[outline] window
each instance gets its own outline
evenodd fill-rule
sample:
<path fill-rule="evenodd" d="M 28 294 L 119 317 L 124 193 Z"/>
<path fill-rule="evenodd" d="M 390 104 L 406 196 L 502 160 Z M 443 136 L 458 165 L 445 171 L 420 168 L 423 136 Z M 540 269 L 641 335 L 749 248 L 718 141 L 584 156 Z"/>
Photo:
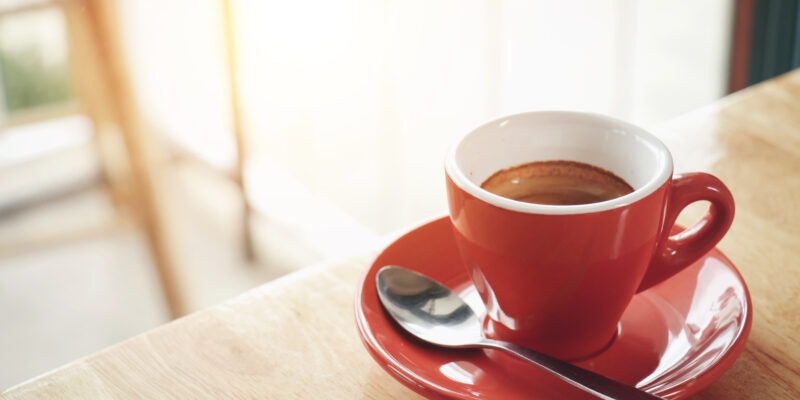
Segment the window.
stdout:
<path fill-rule="evenodd" d="M 59 108 L 71 103 L 74 96 L 70 76 L 68 46 L 64 16 L 56 6 L 40 5 L 24 8 L 18 5 L 15 9 L 8 8 L 7 1 L 0 1 L 0 93 L 0 126 L 28 114 L 50 108 Z"/>

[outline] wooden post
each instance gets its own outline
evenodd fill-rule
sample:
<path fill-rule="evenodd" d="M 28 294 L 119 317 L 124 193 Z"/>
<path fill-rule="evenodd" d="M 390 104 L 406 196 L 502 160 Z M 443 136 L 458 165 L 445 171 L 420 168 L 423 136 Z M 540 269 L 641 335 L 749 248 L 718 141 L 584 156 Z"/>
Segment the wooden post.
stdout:
<path fill-rule="evenodd" d="M 247 260 L 255 260 L 255 254 L 252 237 L 251 222 L 252 209 L 247 196 L 245 177 L 246 150 L 245 146 L 246 142 L 243 125 L 240 101 L 238 91 L 238 75 L 236 59 L 235 36 L 234 30 L 231 0 L 223 0 L 226 51 L 229 74 L 232 113 L 233 129 L 237 150 L 236 180 L 241 193 L 243 218 L 242 225 L 243 230 L 244 252 Z"/>
<path fill-rule="evenodd" d="M 79 94 L 101 135 L 116 131 L 121 134 L 130 167 L 131 197 L 139 212 L 141 223 L 144 229 L 171 316 L 177 317 L 189 312 L 181 282 L 176 256 L 173 252 L 158 191 L 158 174 L 154 140 L 142 120 L 132 91 L 124 55 L 116 28 L 117 16 L 112 0 L 74 0 L 63 3 L 71 34 L 76 58 L 80 60 Z"/>

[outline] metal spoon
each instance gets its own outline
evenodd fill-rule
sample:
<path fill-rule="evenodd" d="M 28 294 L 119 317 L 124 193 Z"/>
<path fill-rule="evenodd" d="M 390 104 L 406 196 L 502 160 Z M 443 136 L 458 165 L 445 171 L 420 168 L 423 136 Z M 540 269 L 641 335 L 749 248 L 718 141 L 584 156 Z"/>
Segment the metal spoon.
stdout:
<path fill-rule="evenodd" d="M 482 333 L 482 324 L 475 312 L 456 294 L 441 284 L 425 276 L 401 267 L 393 266 L 385 266 L 378 272 L 376 280 L 379 297 L 385 309 L 402 328 L 423 341 L 436 345 L 455 348 L 489 348 L 503 350 L 521 359 L 535 364 L 574 386 L 603 399 L 647 399 L 651 400 L 660 398 L 640 390 L 560 360 L 511 343 L 485 338 Z"/>

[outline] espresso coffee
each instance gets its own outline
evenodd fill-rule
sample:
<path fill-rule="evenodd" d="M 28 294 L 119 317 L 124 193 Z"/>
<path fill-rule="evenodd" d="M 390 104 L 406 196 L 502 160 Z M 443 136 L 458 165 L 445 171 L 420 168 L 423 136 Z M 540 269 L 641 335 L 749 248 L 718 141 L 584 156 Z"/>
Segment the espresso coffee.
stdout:
<path fill-rule="evenodd" d="M 599 202 L 613 199 L 632 192 L 633 188 L 625 181 L 611 172 L 595 166 L 575 161 L 552 160 L 531 162 L 503 169 L 493 174 L 481 184 L 482 188 L 495 194 L 515 200 L 532 203 L 552 205 L 575 205 Z"/>

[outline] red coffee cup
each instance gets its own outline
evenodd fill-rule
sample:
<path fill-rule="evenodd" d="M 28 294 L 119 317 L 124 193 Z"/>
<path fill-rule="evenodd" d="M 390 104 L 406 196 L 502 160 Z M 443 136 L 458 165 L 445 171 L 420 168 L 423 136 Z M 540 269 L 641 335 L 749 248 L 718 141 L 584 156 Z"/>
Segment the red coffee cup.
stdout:
<path fill-rule="evenodd" d="M 464 263 L 487 309 L 488 317 L 485 326 L 487 336 L 503 339 L 564 359 L 575 359 L 587 356 L 604 348 L 615 336 L 618 321 L 634 295 L 674 275 L 711 249 L 728 230 L 734 216 L 734 201 L 728 189 L 718 178 L 705 173 L 674 174 L 671 154 L 663 143 L 642 128 L 606 116 L 574 112 L 529 112 L 500 118 L 487 123 L 468 133 L 453 147 L 446 159 L 447 189 L 451 219 Z M 479 184 L 498 170 L 528 162 L 545 160 L 566 160 L 577 161 L 607 169 L 626 181 L 635 189 L 631 193 L 608 201 L 577 205 L 544 205 L 521 202 L 493 194 L 481 188 Z M 700 199 L 710 201 L 708 213 L 692 227 L 674 235 L 669 234 L 680 211 Z"/>

